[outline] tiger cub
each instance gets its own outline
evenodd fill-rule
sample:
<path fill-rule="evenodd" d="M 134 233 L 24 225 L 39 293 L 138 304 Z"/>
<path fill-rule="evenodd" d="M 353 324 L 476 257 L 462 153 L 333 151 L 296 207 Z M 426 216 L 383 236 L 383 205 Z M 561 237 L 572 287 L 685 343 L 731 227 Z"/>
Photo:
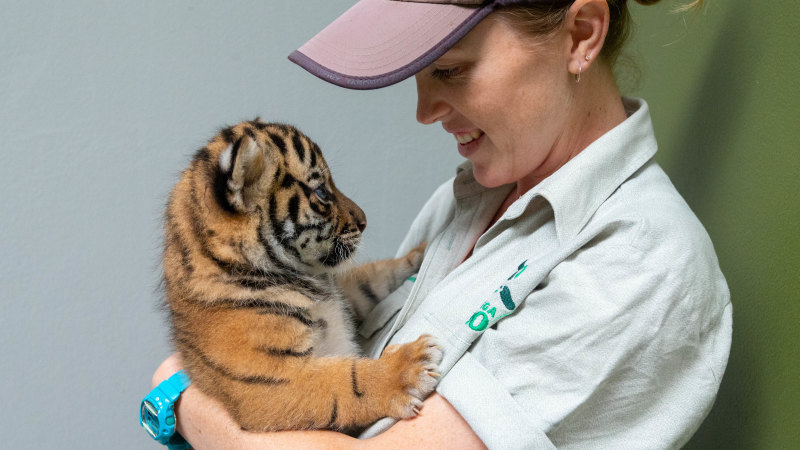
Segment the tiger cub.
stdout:
<path fill-rule="evenodd" d="M 356 248 L 367 222 L 362 209 L 337 189 L 318 146 L 296 128 L 255 120 L 224 129 L 197 153 L 171 193 L 165 218 L 164 278 L 174 342 L 194 386 L 222 403 L 245 431 L 271 431 L 291 429 L 355 429 L 384 417 L 407 418 L 417 415 L 423 399 L 434 389 L 442 351 L 430 336 L 423 336 L 414 342 L 387 347 L 379 359 L 359 358 L 350 311 L 361 317 L 420 267 L 424 247 L 415 248 L 407 256 L 342 270 Z"/>

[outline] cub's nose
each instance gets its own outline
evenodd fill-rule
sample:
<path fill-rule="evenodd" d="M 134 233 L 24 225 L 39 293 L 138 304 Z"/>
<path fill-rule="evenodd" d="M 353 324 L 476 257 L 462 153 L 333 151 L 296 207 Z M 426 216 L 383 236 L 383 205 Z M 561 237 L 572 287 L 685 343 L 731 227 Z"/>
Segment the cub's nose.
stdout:
<path fill-rule="evenodd" d="M 352 206 L 350 210 L 352 221 L 362 234 L 366 228 L 367 222 L 366 216 L 362 209 L 352 202 Z"/>
<path fill-rule="evenodd" d="M 345 220 L 348 229 L 354 225 L 361 233 L 365 230 L 367 222 L 366 216 L 362 209 L 357 204 L 340 192 L 337 192 L 337 196 L 343 209 L 344 214 L 349 214 L 349 220 Z"/>

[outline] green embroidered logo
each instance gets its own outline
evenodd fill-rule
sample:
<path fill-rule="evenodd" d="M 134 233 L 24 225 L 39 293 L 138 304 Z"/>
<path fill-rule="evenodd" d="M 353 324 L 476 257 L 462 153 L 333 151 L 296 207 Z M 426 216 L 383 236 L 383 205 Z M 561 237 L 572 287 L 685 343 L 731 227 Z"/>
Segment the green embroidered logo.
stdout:
<path fill-rule="evenodd" d="M 481 305 L 480 310 L 475 312 L 466 323 L 472 330 L 478 331 L 482 331 L 486 329 L 497 314 L 497 307 L 493 306 L 489 300 Z M 504 285 L 494 291 L 495 295 L 499 292 L 500 299 L 503 305 L 508 312 L 498 317 L 497 320 L 509 315 L 516 309 L 516 305 L 512 297 L 508 286 Z M 507 280 L 511 280 L 520 276 L 528 266 L 526 264 L 527 260 L 524 260 L 517 268 L 515 273 L 509 276 Z"/>

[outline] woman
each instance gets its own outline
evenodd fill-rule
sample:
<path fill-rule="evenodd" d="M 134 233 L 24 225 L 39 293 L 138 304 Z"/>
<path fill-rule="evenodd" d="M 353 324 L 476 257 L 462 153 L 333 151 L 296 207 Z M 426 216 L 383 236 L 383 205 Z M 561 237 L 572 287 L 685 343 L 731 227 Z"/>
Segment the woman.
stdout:
<path fill-rule="evenodd" d="M 381 420 L 359 439 L 328 431 L 251 434 L 241 432 L 218 405 L 189 388 L 177 412 L 180 432 L 198 449 L 344 446 L 462 448 L 674 448 L 686 443 L 711 408 L 726 364 L 730 343 L 731 313 L 728 289 L 705 230 L 653 159 L 656 147 L 646 103 L 621 97 L 612 73 L 613 64 L 626 36 L 627 8 L 623 0 L 452 1 L 363 0 L 289 58 L 323 79 L 351 88 L 377 88 L 415 75 L 418 93 L 417 120 L 424 124 L 440 123 L 455 138 L 458 151 L 466 160 L 454 178 L 435 192 L 413 224 L 399 252 L 427 240 L 426 258 L 412 289 L 390 295 L 359 329 L 367 354 L 377 357 L 386 344 L 410 340 L 425 331 L 446 341 L 442 381 L 417 418 L 395 424 Z M 179 369 L 178 357 L 171 357 L 153 375 L 156 383 Z"/>

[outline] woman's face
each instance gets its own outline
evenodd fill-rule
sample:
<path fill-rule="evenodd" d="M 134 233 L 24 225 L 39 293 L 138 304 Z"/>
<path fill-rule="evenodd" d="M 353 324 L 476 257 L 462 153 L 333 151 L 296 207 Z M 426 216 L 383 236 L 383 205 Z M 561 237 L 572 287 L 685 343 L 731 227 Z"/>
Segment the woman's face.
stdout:
<path fill-rule="evenodd" d="M 535 40 L 522 34 L 504 19 L 490 15 L 442 57 L 416 75 L 418 94 L 417 120 L 425 125 L 440 121 L 445 130 L 454 135 L 458 152 L 473 163 L 474 175 L 479 183 L 488 187 L 517 182 L 519 187 L 531 187 L 555 171 L 576 153 L 569 128 L 574 119 L 569 107 L 575 78 L 566 70 L 570 43 L 557 32 L 552 38 Z"/>

